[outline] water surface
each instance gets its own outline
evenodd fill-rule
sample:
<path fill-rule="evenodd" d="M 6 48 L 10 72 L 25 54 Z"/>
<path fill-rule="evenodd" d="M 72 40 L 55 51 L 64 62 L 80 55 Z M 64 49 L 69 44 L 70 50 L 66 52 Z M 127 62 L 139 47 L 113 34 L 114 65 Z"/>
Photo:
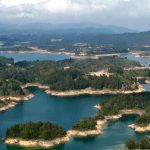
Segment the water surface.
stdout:
<path fill-rule="evenodd" d="M 29 54 L 25 54 L 9 53 L 0 53 L 0 56 L 3 56 L 8 58 L 12 57 L 10 58 L 14 58 L 14 61 L 17 62 L 26 60 L 27 61 L 43 60 L 48 60 L 57 61 L 65 59 L 71 58 L 70 55 L 60 54 L 59 55 L 55 54 L 43 54 L 37 53 Z"/>
<path fill-rule="evenodd" d="M 0 138 L 4 137 L 6 129 L 12 125 L 18 123 L 18 124 L 25 123 L 31 121 L 35 122 L 42 121 L 49 121 L 57 124 L 68 130 L 72 127 L 73 124 L 78 122 L 81 118 L 90 117 L 96 114 L 97 110 L 92 106 L 98 104 L 99 100 L 103 99 L 110 96 L 105 95 L 101 96 L 94 96 L 86 95 L 74 97 L 66 97 L 64 98 L 47 95 L 45 92 L 36 88 L 30 88 L 30 91 L 36 96 L 28 101 L 24 101 L 20 102 L 17 106 L 6 111 L 0 113 Z M 135 140 L 135 141 L 139 141 L 142 136 L 149 133 L 140 134 L 129 128 L 127 126 L 134 123 L 136 115 L 127 115 L 122 118 L 116 121 L 110 121 L 102 130 L 103 134 L 95 137 L 79 138 L 71 138 L 71 140 L 65 144 L 62 144 L 50 149 L 53 150 L 75 150 L 79 149 L 84 150 L 109 150 L 107 149 L 113 150 L 119 148 L 123 150 L 124 148 L 124 144 L 127 138 L 131 138 Z M 17 146 L 9 146 L 5 145 L 1 140 L 0 143 L 0 150 L 29 150 L 33 149 L 37 150 L 43 148 L 25 148 Z"/>
<path fill-rule="evenodd" d="M 127 59 L 133 60 L 139 62 L 140 62 L 140 64 L 144 66 L 148 66 L 148 63 L 150 63 L 150 58 L 144 58 L 134 57 L 139 54 L 127 54 L 125 55 L 119 55 L 121 56 L 118 56 L 122 58 L 127 57 Z"/>

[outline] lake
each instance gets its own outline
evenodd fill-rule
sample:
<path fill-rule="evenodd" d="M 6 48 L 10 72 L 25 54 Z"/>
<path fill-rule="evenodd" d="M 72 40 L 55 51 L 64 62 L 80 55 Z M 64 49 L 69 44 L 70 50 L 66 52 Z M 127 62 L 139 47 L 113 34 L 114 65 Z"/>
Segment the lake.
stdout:
<path fill-rule="evenodd" d="M 8 58 L 10 58 L 10 57 L 14 58 L 14 60 L 15 62 L 27 60 L 27 61 L 42 60 L 50 60 L 57 61 L 65 59 L 68 59 L 72 57 L 70 55 L 60 54 L 59 55 L 55 54 L 44 54 L 36 53 L 30 54 L 26 54 L 10 53 L 0 53 L 0 56 L 4 56 Z M 123 58 L 126 57 L 131 60 L 137 61 L 141 63 L 141 65 L 145 66 L 149 65 L 147 64 L 150 63 L 150 58 L 142 58 L 134 57 L 138 54 L 128 54 L 124 55 L 122 55 L 118 56 Z"/>
<path fill-rule="evenodd" d="M 19 124 L 24 123 L 31 121 L 35 122 L 42 121 L 49 121 L 53 123 L 57 124 L 63 127 L 64 129 L 69 130 L 73 124 L 77 123 L 81 118 L 90 117 L 96 114 L 97 110 L 94 106 L 99 103 L 99 101 L 110 96 L 106 95 L 96 96 L 85 95 L 73 97 L 58 97 L 47 95 L 44 91 L 37 88 L 29 87 L 30 92 L 36 95 L 31 100 L 27 101 L 23 101 L 19 102 L 19 104 L 12 108 L 6 111 L 0 112 L 0 138 L 4 137 L 7 128 L 15 124 Z M 133 124 L 135 121 L 136 115 L 126 115 L 120 119 L 115 121 L 111 121 L 106 125 L 102 129 L 103 134 L 94 137 L 80 138 L 71 138 L 69 142 L 60 145 L 50 149 L 51 150 L 78 150 L 76 149 L 83 150 L 114 150 L 119 148 L 122 150 L 124 149 L 124 144 L 127 138 L 131 138 L 135 140 L 135 141 L 139 141 L 143 135 L 150 135 L 150 133 L 137 133 L 132 129 L 128 128 L 128 125 Z M 17 146 L 10 146 L 6 145 L 0 140 L 0 150 L 40 150 L 43 148 L 25 148 Z M 32 60 L 37 58 L 37 54 L 20 55 L 16 56 L 16 54 L 7 54 L 7 56 L 10 56 L 16 59 L 21 59 L 18 57 L 23 56 L 23 60 L 28 60 L 27 56 L 29 55 Z M 142 85 L 146 91 L 150 91 L 150 85 L 146 84 L 142 84 Z M 54 60 L 56 60 L 58 55 L 54 56 Z M 47 59 L 46 55 L 42 60 Z M 44 56 L 43 55 L 38 57 L 41 58 Z"/>

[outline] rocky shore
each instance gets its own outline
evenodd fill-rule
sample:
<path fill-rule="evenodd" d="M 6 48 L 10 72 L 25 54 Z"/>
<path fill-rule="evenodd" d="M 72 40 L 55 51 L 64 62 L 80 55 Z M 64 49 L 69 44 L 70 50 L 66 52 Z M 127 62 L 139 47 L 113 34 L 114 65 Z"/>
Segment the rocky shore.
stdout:
<path fill-rule="evenodd" d="M 75 130 L 69 130 L 67 131 L 67 135 L 65 137 L 59 138 L 52 140 L 47 141 L 39 139 L 35 140 L 34 139 L 32 140 L 26 140 L 19 138 L 7 138 L 5 137 L 1 139 L 5 144 L 12 145 L 17 145 L 25 147 L 36 147 L 38 146 L 48 148 L 52 147 L 56 145 L 60 145 L 59 144 L 68 142 L 70 139 L 70 137 L 85 137 L 95 135 L 93 136 L 98 135 L 103 133 L 98 129 L 96 130 L 81 131 Z"/>
<path fill-rule="evenodd" d="M 5 96 L 1 96 L 0 98 L 2 101 L 9 100 L 14 101 L 9 103 L 8 104 L 3 106 L 3 107 L 0 108 L 0 111 L 4 111 L 8 109 L 13 107 L 19 103 L 16 102 L 23 100 L 27 101 L 28 100 L 34 97 L 34 95 L 33 94 L 29 94 L 29 95 L 17 97 Z"/>
<path fill-rule="evenodd" d="M 72 96 L 81 95 L 88 94 L 92 95 L 107 94 L 126 94 L 135 93 L 139 93 L 145 90 L 146 89 L 142 89 L 144 88 L 139 84 L 139 85 L 138 89 L 134 90 L 125 91 L 121 90 L 112 90 L 106 89 L 98 90 L 100 89 L 94 90 L 91 88 L 90 87 L 85 89 L 77 90 L 73 90 L 61 92 L 57 91 L 52 91 L 48 89 L 45 91 L 46 93 L 54 96 Z"/>
<path fill-rule="evenodd" d="M 135 109 L 123 109 L 122 111 L 121 109 L 117 115 L 106 116 L 105 115 L 103 120 L 97 120 L 97 124 L 96 128 L 101 130 L 104 124 L 107 123 L 108 120 L 116 120 L 122 118 L 123 115 L 132 114 L 138 115 L 142 115 L 146 113 L 145 110 Z M 150 125 L 146 127 L 141 127 L 137 126 L 134 124 L 127 126 L 134 129 L 135 129 L 136 132 L 141 132 L 150 131 Z M 96 107 L 94 106 L 96 108 L 97 107 L 97 109 L 101 109 L 101 107 L 98 103 L 98 105 L 96 105 Z"/>
<path fill-rule="evenodd" d="M 150 80 L 148 80 L 144 81 L 148 84 L 150 84 Z"/>
<path fill-rule="evenodd" d="M 142 89 L 144 88 L 139 84 L 138 89 L 134 90 L 130 90 L 126 91 L 122 90 L 117 90 L 103 89 L 101 90 L 97 89 L 95 90 L 90 87 L 85 89 L 77 90 L 64 91 L 62 92 L 56 91 L 52 91 L 50 90 L 50 86 L 46 85 L 42 85 L 39 83 L 27 83 L 27 84 L 22 86 L 22 89 L 29 87 L 30 87 L 34 86 L 45 90 L 46 94 L 49 94 L 55 96 L 74 96 L 88 94 L 93 95 L 108 94 L 126 94 L 135 93 L 139 93 L 145 90 L 146 89 Z"/>
<path fill-rule="evenodd" d="M 10 100 L 8 99 L 15 101 L 25 100 L 26 101 L 34 97 L 34 95 L 32 94 L 28 94 L 30 95 L 20 96 L 13 97 L 11 96 L 0 96 L 0 99 L 3 100 Z"/>
<path fill-rule="evenodd" d="M 22 89 L 29 87 L 37 87 L 41 89 L 48 90 L 50 87 L 46 85 L 44 85 L 44 86 L 39 83 L 28 83 L 26 84 L 21 86 Z"/>
<path fill-rule="evenodd" d="M 93 106 L 98 109 L 101 109 L 101 107 L 98 103 L 98 105 Z"/>
<path fill-rule="evenodd" d="M 12 145 L 19 145 L 25 147 L 35 147 L 39 146 L 42 147 L 49 148 L 62 143 L 68 142 L 70 139 L 68 136 L 64 136 L 66 137 L 59 138 L 49 141 L 45 141 L 40 139 L 36 140 L 24 140 L 20 138 L 3 138 L 0 140 L 4 141 L 5 144 Z"/>
<path fill-rule="evenodd" d="M 89 136 L 102 134 L 102 132 L 98 129 L 96 130 L 92 130 L 84 131 L 72 130 L 68 130 L 67 133 L 69 137 L 85 137 Z"/>
<path fill-rule="evenodd" d="M 12 102 L 10 103 L 9 104 L 4 106 L 0 108 L 0 112 L 3 111 L 7 110 L 8 109 L 13 107 L 19 103 L 13 102 Z"/>
<path fill-rule="evenodd" d="M 145 127 L 141 127 L 134 124 L 129 125 L 128 127 L 133 129 L 137 132 L 145 132 L 150 131 L 150 123 L 149 125 Z"/>

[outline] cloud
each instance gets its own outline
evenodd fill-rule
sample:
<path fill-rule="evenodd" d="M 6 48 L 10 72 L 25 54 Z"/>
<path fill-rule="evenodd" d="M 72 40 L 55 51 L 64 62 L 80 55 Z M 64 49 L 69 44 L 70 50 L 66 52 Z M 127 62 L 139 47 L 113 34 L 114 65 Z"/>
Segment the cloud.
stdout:
<path fill-rule="evenodd" d="M 87 20 L 96 22 L 105 23 L 105 24 L 110 23 L 115 24 L 113 23 L 121 21 L 124 22 L 128 22 L 134 20 L 146 19 L 150 19 L 150 1 L 148 0 L 93 0 L 1 0 L 0 3 L 0 18 L 1 20 L 6 19 L 15 19 L 24 18 L 27 20 L 46 20 L 53 23 L 57 22 L 69 22 L 78 21 L 78 22 Z"/>

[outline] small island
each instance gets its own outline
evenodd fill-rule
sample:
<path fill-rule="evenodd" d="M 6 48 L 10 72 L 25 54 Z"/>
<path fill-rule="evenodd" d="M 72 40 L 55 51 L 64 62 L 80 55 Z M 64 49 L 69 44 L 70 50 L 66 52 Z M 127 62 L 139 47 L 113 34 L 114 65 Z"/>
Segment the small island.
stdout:
<path fill-rule="evenodd" d="M 6 137 L 2 138 L 2 141 L 4 141 L 6 145 L 7 144 L 13 144 L 22 146 L 27 147 L 37 147 L 35 146 L 45 147 L 47 148 L 52 147 L 61 143 L 65 143 L 65 142 L 69 141 L 69 137 L 67 136 L 67 132 L 61 127 L 55 124 L 53 124 L 49 122 L 41 122 L 41 121 L 37 123 L 29 122 L 24 124 L 18 125 L 20 124 L 16 124 L 7 129 L 6 133 Z"/>
<path fill-rule="evenodd" d="M 100 131 L 101 130 L 97 128 L 97 122 L 95 118 L 93 117 L 89 118 L 84 118 L 82 119 L 77 123 L 72 126 L 71 130 L 67 131 L 67 132 L 70 136 L 77 137 L 84 137 L 93 135 L 95 135 L 93 136 L 98 135 L 103 133 Z"/>

